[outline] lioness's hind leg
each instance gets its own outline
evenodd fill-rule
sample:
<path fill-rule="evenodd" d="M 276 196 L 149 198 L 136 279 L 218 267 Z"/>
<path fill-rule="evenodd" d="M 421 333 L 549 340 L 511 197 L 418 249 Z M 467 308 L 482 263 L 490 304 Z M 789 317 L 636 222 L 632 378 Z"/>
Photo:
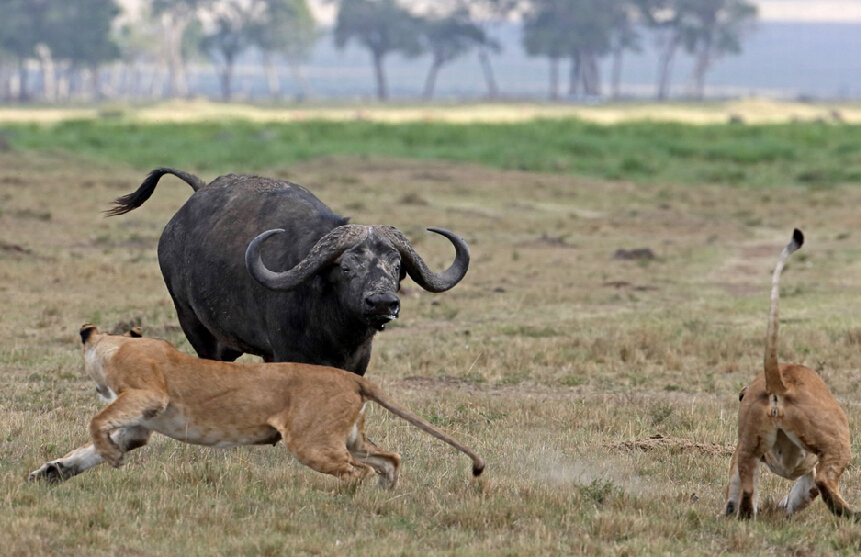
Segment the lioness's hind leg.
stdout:
<path fill-rule="evenodd" d="M 737 464 L 740 492 L 740 498 L 738 506 L 738 513 L 741 518 L 748 518 L 755 517 L 757 512 L 758 496 L 757 487 L 759 472 L 759 457 L 755 457 L 740 452 Z"/>
<path fill-rule="evenodd" d="M 167 394 L 136 389 L 122 392 L 113 402 L 104 408 L 90 421 L 90 434 L 95 450 L 102 459 L 114 467 L 119 467 L 123 462 L 123 455 L 127 450 L 114 440 L 110 433 L 114 430 L 124 428 L 138 428 L 144 420 L 153 418 L 163 411 L 167 404 Z"/>
<path fill-rule="evenodd" d="M 831 512 L 837 516 L 855 516 L 854 512 L 839 493 L 839 480 L 840 476 L 848 464 L 851 457 L 848 449 L 827 454 L 821 456 L 816 468 L 815 485 Z"/>
<path fill-rule="evenodd" d="M 314 470 L 326 474 L 332 475 L 343 481 L 354 482 L 359 482 L 374 471 L 371 467 L 355 460 L 346 448 L 316 448 L 297 448 L 290 451 L 299 461 Z"/>
<path fill-rule="evenodd" d="M 60 459 L 44 463 L 41 467 L 28 475 L 28 481 L 32 482 L 37 481 L 60 482 L 68 479 L 104 462 L 103 458 L 96 452 L 94 445 L 90 442 L 83 446 L 70 452 Z M 147 444 L 151 435 L 151 430 L 140 427 L 117 429 L 110 434 L 112 439 L 124 453 L 141 447 Z"/>
<path fill-rule="evenodd" d="M 287 448 L 299 462 L 318 472 L 335 476 L 344 481 L 359 482 L 374 471 L 371 467 L 355 460 L 346 447 L 343 440 L 314 438 L 309 439 L 290 431 L 287 427 L 277 427 Z"/>
<path fill-rule="evenodd" d="M 789 494 L 780 502 L 779 507 L 785 509 L 787 515 L 803 510 L 818 496 L 819 492 L 815 484 L 815 476 L 813 471 L 798 478 L 792 487 Z"/>
<path fill-rule="evenodd" d="M 369 466 L 379 475 L 378 486 L 385 488 L 392 488 L 397 484 L 400 464 L 400 457 L 397 453 L 381 450 L 373 443 L 368 440 L 365 433 L 365 407 L 364 404 L 346 440 L 346 446 L 351 455 L 359 462 Z"/>
<path fill-rule="evenodd" d="M 387 488 L 394 488 L 397 483 L 399 476 L 400 457 L 397 453 L 379 450 L 366 444 L 364 449 L 352 450 L 350 452 L 357 461 L 371 467 L 379 476 L 378 482 L 380 487 Z"/>
<path fill-rule="evenodd" d="M 741 486 L 737 463 L 737 459 L 738 451 L 736 450 L 732 457 L 730 468 L 730 477 L 724 511 L 725 516 L 731 516 L 738 512 L 740 497 Z"/>

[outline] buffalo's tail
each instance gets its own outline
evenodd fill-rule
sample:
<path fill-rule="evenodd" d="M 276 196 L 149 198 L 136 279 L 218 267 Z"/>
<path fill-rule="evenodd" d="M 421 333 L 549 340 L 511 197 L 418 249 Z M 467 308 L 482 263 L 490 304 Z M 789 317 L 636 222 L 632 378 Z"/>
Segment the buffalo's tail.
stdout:
<path fill-rule="evenodd" d="M 139 188 L 134 192 L 118 198 L 114 201 L 114 208 L 105 211 L 106 216 L 115 216 L 125 214 L 139 207 L 150 198 L 160 178 L 166 174 L 171 174 L 181 179 L 190 185 L 195 192 L 205 185 L 203 181 L 195 175 L 179 170 L 167 168 L 160 168 L 152 171 L 143 182 Z"/>
<path fill-rule="evenodd" d="M 418 428 L 425 431 L 434 437 L 441 440 L 469 456 L 473 463 L 473 475 L 478 476 L 483 472 L 485 465 L 484 460 L 474 452 L 411 411 L 393 402 L 386 397 L 379 387 L 357 376 L 359 387 L 359 392 L 364 397 L 375 402 L 397 416 L 402 418 Z"/>

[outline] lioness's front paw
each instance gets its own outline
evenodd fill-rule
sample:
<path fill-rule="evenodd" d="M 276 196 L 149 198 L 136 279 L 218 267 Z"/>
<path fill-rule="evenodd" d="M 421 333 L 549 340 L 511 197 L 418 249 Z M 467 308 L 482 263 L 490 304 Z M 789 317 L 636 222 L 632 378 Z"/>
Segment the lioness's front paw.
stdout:
<path fill-rule="evenodd" d="M 28 476 L 28 482 L 47 481 L 47 482 L 56 483 L 62 482 L 72 475 L 68 472 L 60 461 L 45 462 L 40 468 L 32 472 Z"/>

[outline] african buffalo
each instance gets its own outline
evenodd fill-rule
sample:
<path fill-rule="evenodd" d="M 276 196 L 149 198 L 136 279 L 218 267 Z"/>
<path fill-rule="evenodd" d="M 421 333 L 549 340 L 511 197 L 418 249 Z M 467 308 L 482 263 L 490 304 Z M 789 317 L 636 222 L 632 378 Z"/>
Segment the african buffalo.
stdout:
<path fill-rule="evenodd" d="M 152 171 L 137 191 L 117 199 L 108 215 L 122 215 L 142 205 L 151 196 L 161 176 L 172 173 L 196 190 L 166 226 L 158 244 L 159 263 L 181 325 L 191 345 L 201 358 L 232 361 L 244 353 L 259 355 L 267 361 L 288 361 L 332 366 L 363 375 L 369 361 L 373 335 L 399 314 L 400 304 L 397 292 L 406 274 L 427 291 L 442 292 L 454 287 L 468 271 L 469 251 L 465 241 L 449 231 L 436 228 L 427 229 L 448 238 L 457 253 L 450 267 L 440 274 L 429 270 L 406 237 L 394 227 L 351 225 L 303 187 L 289 182 L 247 175 L 223 175 L 207 185 L 195 175 L 173 169 L 163 168 Z"/>

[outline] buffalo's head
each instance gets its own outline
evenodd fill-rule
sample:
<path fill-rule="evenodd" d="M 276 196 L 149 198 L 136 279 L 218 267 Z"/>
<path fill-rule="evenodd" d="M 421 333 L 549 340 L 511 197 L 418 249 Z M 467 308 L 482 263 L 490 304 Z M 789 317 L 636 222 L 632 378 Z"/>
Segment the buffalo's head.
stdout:
<path fill-rule="evenodd" d="M 293 290 L 318 277 L 333 287 L 342 306 L 378 330 L 382 330 L 387 323 L 398 316 L 400 307 L 398 294 L 400 282 L 407 274 L 424 289 L 431 292 L 443 292 L 455 286 L 466 274 L 469 262 L 469 249 L 462 239 L 447 230 L 436 228 L 427 229 L 448 238 L 457 250 L 455 260 L 448 269 L 441 273 L 431 271 L 403 234 L 392 226 L 377 226 L 344 225 L 336 228 L 319 240 L 304 259 L 291 269 L 280 272 L 272 272 L 263 265 L 260 253 L 262 243 L 271 236 L 282 233 L 282 229 L 269 230 L 256 237 L 248 246 L 245 257 L 247 268 L 255 280 L 270 289 L 284 292 Z"/>

